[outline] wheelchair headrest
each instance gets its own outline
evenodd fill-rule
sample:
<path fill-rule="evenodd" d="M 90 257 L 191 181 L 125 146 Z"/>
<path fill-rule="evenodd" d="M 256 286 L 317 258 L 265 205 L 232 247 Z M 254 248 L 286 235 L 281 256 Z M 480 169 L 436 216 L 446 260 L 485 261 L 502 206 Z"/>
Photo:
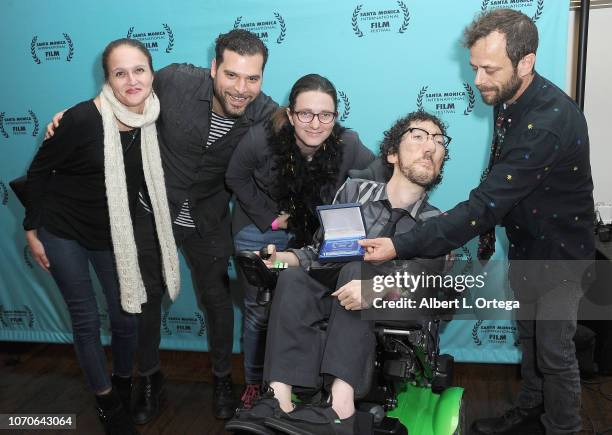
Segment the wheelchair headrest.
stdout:
<path fill-rule="evenodd" d="M 349 170 L 348 174 L 350 178 L 357 179 L 362 179 L 380 182 L 388 182 L 392 174 L 392 170 L 384 163 L 380 157 L 378 157 L 370 163 L 365 169 L 359 169 L 361 170 L 353 169 Z"/>

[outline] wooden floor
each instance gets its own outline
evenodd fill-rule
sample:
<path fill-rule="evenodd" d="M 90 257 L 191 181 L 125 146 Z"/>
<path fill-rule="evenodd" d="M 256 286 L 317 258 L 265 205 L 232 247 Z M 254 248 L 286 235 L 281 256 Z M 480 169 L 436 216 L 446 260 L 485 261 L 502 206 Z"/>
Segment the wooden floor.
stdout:
<path fill-rule="evenodd" d="M 77 433 L 91 435 L 103 434 L 94 409 L 94 399 L 85 386 L 84 380 L 70 345 L 14 343 L 0 342 L 0 413 L 72 413 L 77 415 Z M 208 355 L 203 353 L 162 351 L 162 365 L 167 378 L 166 389 L 167 397 L 163 411 L 160 417 L 148 425 L 139 427 L 141 434 L 224 434 L 223 423 L 214 419 L 210 409 L 212 390 Z M 509 407 L 519 385 L 519 373 L 517 365 L 472 364 L 456 364 L 455 369 L 455 384 L 465 388 L 464 400 L 467 426 L 476 418 L 495 415 Z M 612 428 L 612 378 L 597 378 L 588 384 L 583 384 L 583 434 L 595 434 Z M 242 379 L 242 357 L 237 355 L 233 359 L 234 377 L 237 382 Z M 56 432 L 47 430 L 41 433 L 51 434 Z M 40 432 L 22 431 L 18 434 Z M 58 430 L 58 434 L 71 433 Z"/>

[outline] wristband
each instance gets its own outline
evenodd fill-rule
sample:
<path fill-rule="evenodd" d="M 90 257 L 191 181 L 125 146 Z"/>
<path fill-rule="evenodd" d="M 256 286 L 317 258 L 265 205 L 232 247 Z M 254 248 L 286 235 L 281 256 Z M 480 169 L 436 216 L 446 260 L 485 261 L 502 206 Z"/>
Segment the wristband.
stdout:
<path fill-rule="evenodd" d="M 279 225 L 278 218 L 275 218 L 271 225 L 271 229 L 274 231 L 278 230 L 279 229 Z"/>

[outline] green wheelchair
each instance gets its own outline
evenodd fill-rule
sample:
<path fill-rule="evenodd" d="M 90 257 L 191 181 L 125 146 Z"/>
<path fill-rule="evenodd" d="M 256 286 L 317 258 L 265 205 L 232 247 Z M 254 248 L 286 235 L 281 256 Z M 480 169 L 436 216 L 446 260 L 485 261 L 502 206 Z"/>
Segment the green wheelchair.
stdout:
<path fill-rule="evenodd" d="M 440 328 L 443 320 L 438 316 L 416 321 L 377 321 L 374 326 L 377 340 L 376 348 L 364 377 L 365 386 L 359 389 L 368 393 L 356 397 L 357 419 L 357 435 L 448 435 L 464 433 L 465 422 L 462 402 L 463 388 L 452 386 L 454 361 L 453 356 L 439 353 Z M 243 251 L 236 255 L 237 263 L 250 283 L 259 289 L 259 303 L 267 304 L 271 301 L 279 270 L 267 269 L 259 257 L 251 252 Z M 327 325 L 323 322 L 319 327 L 324 331 Z"/>

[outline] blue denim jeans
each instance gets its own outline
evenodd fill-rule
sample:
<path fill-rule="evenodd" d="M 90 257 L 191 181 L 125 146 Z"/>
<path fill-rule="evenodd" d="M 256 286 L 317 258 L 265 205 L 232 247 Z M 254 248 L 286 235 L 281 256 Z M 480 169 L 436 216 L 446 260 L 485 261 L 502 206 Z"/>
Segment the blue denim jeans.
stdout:
<path fill-rule="evenodd" d="M 263 368 L 265 353 L 265 346 L 268 321 L 268 312 L 267 307 L 259 305 L 256 300 L 257 294 L 257 288 L 250 285 L 239 269 L 238 274 L 238 280 L 244 291 L 245 296 L 244 305 L 243 330 L 243 344 L 245 380 L 247 384 L 254 384 L 261 383 L 263 379 Z M 286 249 L 289 239 L 288 233 L 283 230 L 261 232 L 255 225 L 251 224 L 241 229 L 234 237 L 234 244 L 236 252 L 243 250 L 259 251 L 263 247 L 273 243 L 279 251 Z"/>
<path fill-rule="evenodd" d="M 74 345 L 78 361 L 85 374 L 88 384 L 94 393 L 99 393 L 111 388 L 111 381 L 107 369 L 107 362 L 100 338 L 100 318 L 89 269 L 91 263 L 100 282 L 107 302 L 112 334 L 112 350 L 113 372 L 116 376 L 127 377 L 132 376 L 133 359 L 137 344 L 138 316 L 124 312 L 121 308 L 119 285 L 112 251 L 96 251 L 86 249 L 76 241 L 61 238 L 40 227 L 38 237 L 42 243 L 50 263 L 50 271 L 67 305 L 71 318 Z"/>

